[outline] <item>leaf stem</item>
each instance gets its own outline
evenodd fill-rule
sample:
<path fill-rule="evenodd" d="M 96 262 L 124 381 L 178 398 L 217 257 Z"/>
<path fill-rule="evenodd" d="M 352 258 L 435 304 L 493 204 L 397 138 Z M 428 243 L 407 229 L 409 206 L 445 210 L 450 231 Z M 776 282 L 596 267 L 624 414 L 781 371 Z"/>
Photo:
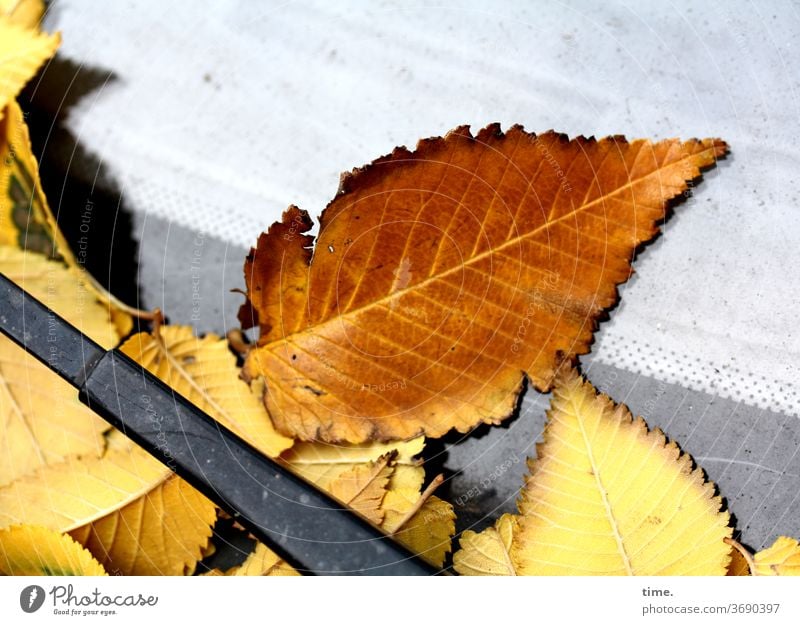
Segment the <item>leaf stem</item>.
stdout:
<path fill-rule="evenodd" d="M 103 286 L 86 270 L 76 264 L 71 267 L 79 273 L 80 277 L 86 280 L 95 292 L 96 297 L 102 301 L 103 300 L 110 306 L 135 318 L 148 321 L 155 321 L 156 315 L 160 316 L 163 322 L 163 315 L 158 307 L 152 311 L 139 309 L 123 302 L 113 295 Z M 69 261 L 64 262 L 69 266 Z"/>
<path fill-rule="evenodd" d="M 152 331 L 152 335 L 165 353 L 166 351 L 166 346 L 160 331 L 165 320 L 160 308 L 155 308 L 152 312 L 150 318 L 153 324 Z"/>
<path fill-rule="evenodd" d="M 239 355 L 245 357 L 251 349 L 251 345 L 247 342 L 246 338 L 241 330 L 237 328 L 235 328 L 228 331 L 226 335 L 229 346 Z"/>

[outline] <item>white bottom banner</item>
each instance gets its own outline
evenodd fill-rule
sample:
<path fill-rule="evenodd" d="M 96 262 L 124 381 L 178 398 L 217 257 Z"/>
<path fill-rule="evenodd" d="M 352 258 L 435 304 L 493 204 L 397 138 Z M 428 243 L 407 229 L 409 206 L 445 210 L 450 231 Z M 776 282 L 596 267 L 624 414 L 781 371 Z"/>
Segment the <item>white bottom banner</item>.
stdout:
<path fill-rule="evenodd" d="M 433 578 L 298 578 L 294 577 L 192 578 L 60 578 L 0 577 L 0 623 L 84 622 L 125 623 L 228 623 L 247 622 L 256 614 L 260 622 L 327 622 L 337 617 L 351 625 L 384 621 L 410 623 L 416 620 L 461 623 L 494 622 L 507 618 L 508 622 L 572 622 L 585 618 L 594 623 L 664 622 L 731 623 L 800 623 L 800 600 L 797 581 L 791 578 Z"/>

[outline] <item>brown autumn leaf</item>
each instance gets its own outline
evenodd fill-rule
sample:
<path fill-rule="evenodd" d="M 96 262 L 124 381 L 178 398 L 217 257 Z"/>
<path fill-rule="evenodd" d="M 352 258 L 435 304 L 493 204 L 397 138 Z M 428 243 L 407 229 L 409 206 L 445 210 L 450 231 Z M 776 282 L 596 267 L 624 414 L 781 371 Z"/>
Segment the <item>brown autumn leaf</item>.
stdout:
<path fill-rule="evenodd" d="M 495 123 L 472 137 L 467 127 L 457 128 L 445 137 L 422 140 L 414 152 L 401 148 L 342 178 L 339 192 L 320 217 L 320 234 L 313 250 L 309 214 L 293 206 L 261 237 L 244 264 L 248 299 L 239 316 L 244 326 L 259 325 L 260 339 L 245 361 L 244 376 L 266 381 L 265 406 L 279 431 L 306 440 L 347 441 L 406 439 L 421 433 L 434 438 L 453 428 L 465 432 L 482 422 L 495 424 L 511 413 L 526 375 L 539 390 L 550 389 L 559 360 L 587 352 L 598 317 L 618 300 L 616 286 L 628 279 L 633 251 L 656 234 L 669 200 L 687 190 L 689 182 L 728 150 L 720 139 L 648 141 L 644 140 L 567 138 L 552 131 L 536 136 L 515 125 L 505 135 Z"/>

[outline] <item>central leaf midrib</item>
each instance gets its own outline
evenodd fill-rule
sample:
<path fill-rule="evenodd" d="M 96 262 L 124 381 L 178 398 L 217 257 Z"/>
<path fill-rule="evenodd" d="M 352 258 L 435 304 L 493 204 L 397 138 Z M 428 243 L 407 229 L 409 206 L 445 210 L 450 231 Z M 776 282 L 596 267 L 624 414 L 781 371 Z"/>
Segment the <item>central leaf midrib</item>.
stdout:
<path fill-rule="evenodd" d="M 544 223 L 532 230 L 508 240 L 502 244 L 469 259 L 465 262 L 453 267 L 413 285 L 407 286 L 361 306 L 338 314 L 266 343 L 263 347 L 268 348 L 277 344 L 287 342 L 291 336 L 305 333 L 314 328 L 319 328 L 341 319 L 354 316 L 398 297 L 409 291 L 420 289 L 452 273 L 512 246 L 543 231 L 562 221 L 574 216 L 590 207 L 607 200 L 638 183 L 643 181 L 650 177 L 675 167 L 686 161 L 699 156 L 705 151 L 713 150 L 713 146 L 703 151 L 691 154 L 677 160 L 666 166 L 658 167 L 649 173 L 634 180 L 630 179 L 628 183 L 565 214 L 553 220 Z"/>
<path fill-rule="evenodd" d="M 600 472 L 594 457 L 589 439 L 584 427 L 580 412 L 577 407 L 573 407 L 576 420 L 578 424 L 584 443 L 587 455 L 595 482 L 601 497 L 604 508 L 619 552 L 627 573 L 630 576 L 634 575 L 630 560 L 625 548 L 611 505 L 608 499 L 608 494 L 600 476 Z"/>

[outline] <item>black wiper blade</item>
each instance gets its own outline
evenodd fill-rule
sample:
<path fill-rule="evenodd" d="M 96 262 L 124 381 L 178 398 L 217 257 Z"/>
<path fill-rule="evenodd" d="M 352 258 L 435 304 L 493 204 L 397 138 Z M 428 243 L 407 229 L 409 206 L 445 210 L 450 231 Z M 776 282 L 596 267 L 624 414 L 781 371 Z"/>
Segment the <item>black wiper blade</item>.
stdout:
<path fill-rule="evenodd" d="M 106 351 L 58 315 L 45 306 L 4 275 L 0 273 L 0 331 L 75 387 L 80 388 L 86 378 L 86 374 L 105 355 Z"/>
<path fill-rule="evenodd" d="M 106 351 L 5 276 L 0 273 L 0 331 L 78 389 L 81 401 L 232 515 L 255 536 L 301 572 L 316 574 L 429 575 L 442 573 L 363 518 L 281 464 L 269 458 L 217 422 L 118 350 Z"/>

